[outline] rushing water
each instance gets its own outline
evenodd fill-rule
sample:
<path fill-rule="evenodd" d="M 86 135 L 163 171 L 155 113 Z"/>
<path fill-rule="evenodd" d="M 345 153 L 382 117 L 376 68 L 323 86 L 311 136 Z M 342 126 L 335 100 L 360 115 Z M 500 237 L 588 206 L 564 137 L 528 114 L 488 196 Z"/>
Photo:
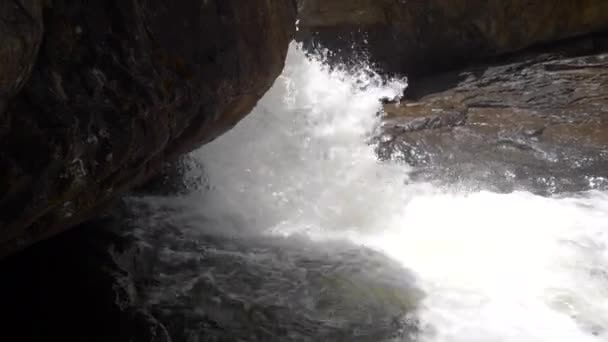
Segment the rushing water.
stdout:
<path fill-rule="evenodd" d="M 156 200 L 152 212 L 165 217 L 169 205 L 182 240 L 194 241 L 198 231 L 216 231 L 223 239 L 210 238 L 185 252 L 183 245 L 165 247 L 164 259 L 180 260 L 172 277 L 175 289 L 200 305 L 199 311 L 217 304 L 217 311 L 204 315 L 216 323 L 223 320 L 252 320 L 252 315 L 237 315 L 226 306 L 244 305 L 246 312 L 252 304 L 275 309 L 255 322 L 260 326 L 285 325 L 282 340 L 401 340 L 465 342 L 494 341 L 598 342 L 608 340 L 608 194 L 597 191 L 545 198 L 525 192 L 501 194 L 484 191 L 451 190 L 408 180 L 408 166 L 394 162 L 379 162 L 369 142 L 379 124 L 380 98 L 398 96 L 407 84 L 398 80 L 384 82 L 365 69 L 356 74 L 329 70 L 291 46 L 284 73 L 251 114 L 233 130 L 192 154 L 193 159 L 203 164 L 207 187 L 176 199 Z M 236 335 L 242 324 L 232 322 L 206 336 Z M 194 262 L 191 275 L 178 275 Z M 204 295 L 194 296 L 196 287 L 205 287 Z M 159 219 L 153 215 L 144 224 L 148 226 Z M 395 317 L 403 319 L 400 328 L 393 325 Z M 169 301 L 160 294 L 152 302 Z M 402 333 L 383 333 L 391 327 Z M 425 296 L 414 295 L 419 287 Z M 263 341 L 265 332 L 254 335 Z"/>

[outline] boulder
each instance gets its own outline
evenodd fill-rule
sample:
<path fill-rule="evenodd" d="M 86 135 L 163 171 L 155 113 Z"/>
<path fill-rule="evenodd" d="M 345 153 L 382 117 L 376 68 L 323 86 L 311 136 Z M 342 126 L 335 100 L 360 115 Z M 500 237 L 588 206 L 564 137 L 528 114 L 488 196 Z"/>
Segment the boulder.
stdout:
<path fill-rule="evenodd" d="M 608 2 L 601 0 L 566 0 L 562 1 L 546 0 L 423 0 L 299 0 L 299 31 L 296 36 L 310 51 L 322 46 L 331 49 L 335 62 L 350 62 L 352 58 L 369 58 L 379 69 L 392 74 L 405 74 L 409 76 L 417 76 L 451 68 L 484 58 L 512 52 L 537 44 L 551 42 L 592 32 L 608 29 Z"/>
<path fill-rule="evenodd" d="M 164 162 L 210 141 L 233 126 L 252 109 L 282 71 L 288 46 L 293 36 L 297 5 L 291 0 L 134 1 L 104 0 L 51 1 L 43 8 L 43 1 L 13 0 L 0 3 L 0 109 L 0 256 L 8 254 L 66 229 L 90 217 L 119 195 L 150 178 Z"/>

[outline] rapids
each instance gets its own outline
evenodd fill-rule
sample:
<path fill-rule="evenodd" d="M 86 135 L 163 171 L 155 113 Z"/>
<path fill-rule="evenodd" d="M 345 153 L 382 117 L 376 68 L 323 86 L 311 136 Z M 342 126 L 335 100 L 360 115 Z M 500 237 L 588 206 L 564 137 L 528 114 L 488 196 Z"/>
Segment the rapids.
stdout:
<path fill-rule="evenodd" d="M 286 328 L 277 340 L 362 340 L 474 342 L 512 341 L 517 342 L 596 342 L 608 340 L 608 194 L 597 190 L 543 197 L 526 192 L 498 193 L 487 191 L 448 188 L 409 180 L 410 167 L 395 161 L 379 162 L 371 142 L 380 126 L 381 99 L 397 97 L 408 86 L 405 80 L 384 80 L 363 66 L 357 73 L 328 69 L 318 60 L 308 58 L 292 44 L 284 72 L 253 112 L 230 132 L 188 156 L 198 167 L 191 167 L 189 179 L 203 179 L 202 186 L 175 198 L 153 198 L 133 199 L 134 204 L 150 206 L 135 225 L 148 227 L 163 219 L 179 229 L 179 243 L 167 243 L 159 259 L 177 266 L 167 273 L 164 287 L 149 295 L 164 313 L 177 292 L 200 311 L 217 304 L 215 311 L 204 315 L 214 322 L 255 319 L 250 315 L 237 315 L 229 306 L 276 308 L 255 323 L 270 332 L 275 324 Z M 215 330 L 214 336 L 237 335 L 246 328 L 236 321 Z M 138 234 L 148 240 L 170 239 L 167 233 L 147 233 L 143 228 Z M 262 340 L 273 340 L 263 332 L 254 336 Z M 369 295 L 380 287 L 379 295 Z M 402 318 L 402 324 L 391 324 Z"/>

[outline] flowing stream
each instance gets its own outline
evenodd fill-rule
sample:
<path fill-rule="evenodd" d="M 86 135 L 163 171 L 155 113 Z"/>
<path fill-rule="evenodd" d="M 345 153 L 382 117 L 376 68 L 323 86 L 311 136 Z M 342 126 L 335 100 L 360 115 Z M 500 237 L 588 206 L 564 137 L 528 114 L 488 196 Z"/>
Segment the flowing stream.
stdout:
<path fill-rule="evenodd" d="M 379 162 L 370 141 L 378 131 L 381 98 L 398 96 L 408 86 L 404 80 L 383 80 L 364 68 L 356 74 L 329 70 L 318 61 L 309 59 L 293 45 L 290 49 L 284 72 L 256 109 L 230 132 L 190 155 L 204 168 L 193 168 L 189 177 L 194 179 L 204 172 L 206 186 L 174 199 L 142 199 L 159 217 L 171 213 L 171 223 L 179 228 L 183 245 L 166 246 L 160 260 L 180 260 L 180 272 L 195 259 L 190 277 L 167 273 L 167 281 L 176 291 L 188 297 L 187 302 L 200 301 L 199 312 L 217 304 L 216 311 L 203 314 L 210 321 L 253 320 L 266 331 L 255 333 L 259 340 L 272 340 L 267 333 L 279 324 L 285 328 L 275 340 L 485 342 L 500 341 L 591 342 L 608 341 L 608 193 L 593 190 L 582 193 L 541 197 L 527 192 L 497 193 L 486 191 L 445 188 L 408 179 L 409 166 L 396 162 Z M 231 321 L 221 329 L 209 324 L 206 337 L 242 333 L 254 341 L 254 333 Z M 252 306 L 267 308 L 262 318 L 253 315 L 237 316 L 230 306 L 243 306 L 248 313 Z M 152 303 L 163 304 L 166 287 L 153 296 Z M 158 218 L 151 214 L 142 225 L 152 225 Z M 186 252 L 183 247 L 194 240 L 197 246 Z M 195 237 L 204 230 L 207 238 Z"/>

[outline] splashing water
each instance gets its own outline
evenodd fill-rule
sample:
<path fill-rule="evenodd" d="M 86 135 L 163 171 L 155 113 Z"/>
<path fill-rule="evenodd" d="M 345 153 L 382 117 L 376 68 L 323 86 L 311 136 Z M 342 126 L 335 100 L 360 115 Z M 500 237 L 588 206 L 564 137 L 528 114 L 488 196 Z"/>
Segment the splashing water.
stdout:
<path fill-rule="evenodd" d="M 405 165 L 377 160 L 373 147 L 367 143 L 379 124 L 380 98 L 398 96 L 407 85 L 398 79 L 385 82 L 366 69 L 356 74 L 329 70 L 318 61 L 308 59 L 293 45 L 282 75 L 253 112 L 234 129 L 214 142 L 193 153 L 193 157 L 203 161 L 211 189 L 198 209 L 226 230 L 249 230 L 279 236 L 304 235 L 315 241 L 345 239 L 383 252 L 414 272 L 427 296 L 418 314 L 423 328 L 421 341 L 498 341 L 595 342 L 608 340 L 608 193 L 592 192 L 560 198 L 539 197 L 525 192 L 509 193 L 448 191 L 429 184 L 409 182 Z"/>

